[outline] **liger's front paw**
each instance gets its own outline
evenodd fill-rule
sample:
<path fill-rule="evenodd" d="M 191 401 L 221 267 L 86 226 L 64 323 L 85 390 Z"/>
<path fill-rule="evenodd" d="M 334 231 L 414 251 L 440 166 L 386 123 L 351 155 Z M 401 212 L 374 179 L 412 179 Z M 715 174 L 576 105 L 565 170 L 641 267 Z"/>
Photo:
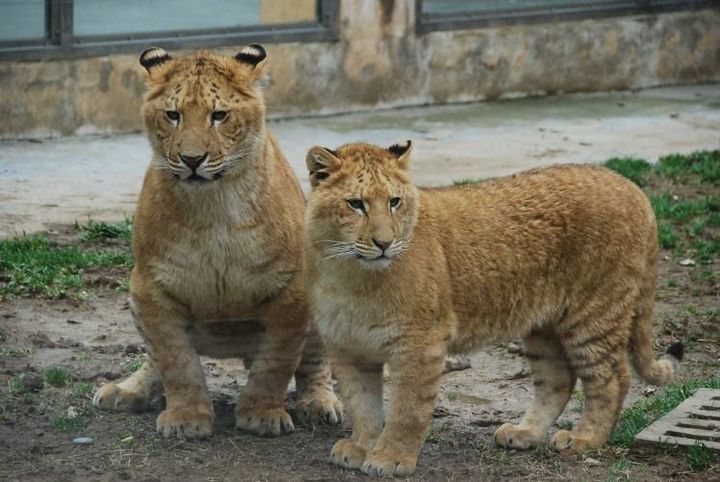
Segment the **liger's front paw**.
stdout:
<path fill-rule="evenodd" d="M 179 438 L 200 438 L 210 436 L 212 433 L 214 415 L 210 411 L 186 409 L 168 409 L 160 413 L 157 419 L 156 424 L 157 432 L 166 437 L 170 437 L 175 436 Z"/>
<path fill-rule="evenodd" d="M 291 433 L 295 430 L 290 415 L 282 408 L 271 409 L 251 408 L 239 408 L 236 411 L 236 429 L 247 431 L 262 436 L 277 436 Z"/>
<path fill-rule="evenodd" d="M 302 394 L 297 403 L 296 413 L 299 420 L 304 423 L 315 422 L 327 423 L 333 425 L 343 422 L 343 406 L 331 387 L 324 387 L 312 387 L 306 393 Z"/>
<path fill-rule="evenodd" d="M 368 454 L 361 468 L 362 472 L 369 475 L 390 477 L 391 476 L 407 476 L 412 474 L 415 470 L 417 462 L 417 454 L 395 453 L 397 452 L 371 450 Z"/>
<path fill-rule="evenodd" d="M 571 450 L 578 453 L 582 453 L 589 449 L 598 448 L 604 444 L 589 437 L 581 435 L 573 431 L 560 430 L 551 438 L 551 445 L 554 449 L 559 451 L 566 450 Z"/>
<path fill-rule="evenodd" d="M 331 461 L 335 464 L 345 468 L 354 469 L 359 469 L 362 465 L 366 458 L 367 451 L 355 443 L 350 439 L 342 439 L 335 443 L 331 451 Z"/>
<path fill-rule="evenodd" d="M 495 432 L 494 437 L 497 445 L 507 448 L 520 449 L 527 449 L 541 441 L 541 438 L 529 430 L 521 428 L 517 425 L 510 423 L 505 423 Z"/>
<path fill-rule="evenodd" d="M 147 391 L 132 391 L 121 387 L 115 383 L 107 383 L 97 390 L 93 398 L 93 405 L 97 408 L 106 410 L 132 412 L 141 412 L 149 409 L 152 401 L 150 395 Z"/>

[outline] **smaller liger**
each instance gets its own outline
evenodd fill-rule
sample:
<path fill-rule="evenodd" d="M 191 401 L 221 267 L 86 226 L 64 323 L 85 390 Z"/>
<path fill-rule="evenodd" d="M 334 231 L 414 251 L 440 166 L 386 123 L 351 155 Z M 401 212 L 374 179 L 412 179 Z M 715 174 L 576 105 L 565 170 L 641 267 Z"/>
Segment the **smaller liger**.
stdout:
<path fill-rule="evenodd" d="M 233 57 L 201 52 L 175 59 L 159 48 L 146 50 L 140 58 L 149 88 L 142 111 L 154 156 L 146 174 L 134 221 L 133 248 L 135 262 L 130 281 L 131 311 L 150 352 L 142 368 L 122 382 L 103 385 L 94 397 L 94 405 L 104 409 L 134 411 L 149 409 L 152 400 L 164 391 L 167 406 L 157 419 L 157 430 L 165 436 L 198 437 L 211 435 L 214 416 L 199 355 L 242 358 L 250 371 L 248 382 L 236 406 L 236 426 L 241 429 L 269 436 L 292 432 L 294 425 L 284 406 L 288 384 L 295 372 L 299 396 L 299 414 L 339 423 L 342 408 L 333 391 L 329 367 L 324 360 L 319 339 L 310 329 L 302 271 L 302 248 L 303 196 L 295 176 L 266 125 L 263 95 L 255 85 L 266 64 L 266 52 L 260 45 L 250 45 Z"/>
<path fill-rule="evenodd" d="M 464 187 L 417 189 L 407 175 L 411 144 L 382 148 L 366 144 L 348 144 L 334 151 L 317 146 L 306 157 L 313 189 L 305 214 L 306 283 L 309 288 L 311 312 L 324 340 L 352 423 L 352 437 L 336 442 L 330 455 L 335 464 L 377 475 L 407 475 L 414 471 L 422 441 L 433 411 L 446 354 L 467 352 L 485 345 L 521 338 L 534 378 L 534 401 L 519 424 L 504 423 L 494 434 L 498 445 L 523 450 L 544 440 L 546 433 L 568 402 L 577 378 L 582 381 L 586 401 L 580 422 L 571 430 L 560 430 L 550 439 L 554 448 L 580 450 L 603 445 L 613 429 L 630 383 L 628 357 L 645 381 L 662 385 L 672 376 L 682 355 L 682 345 L 671 346 L 669 358 L 655 361 L 652 350 L 651 329 L 658 249 L 656 221 L 648 199 L 637 186 L 603 167 L 570 165 L 550 167 Z M 391 393 L 386 418 L 383 413 L 383 364 L 388 364 Z"/>

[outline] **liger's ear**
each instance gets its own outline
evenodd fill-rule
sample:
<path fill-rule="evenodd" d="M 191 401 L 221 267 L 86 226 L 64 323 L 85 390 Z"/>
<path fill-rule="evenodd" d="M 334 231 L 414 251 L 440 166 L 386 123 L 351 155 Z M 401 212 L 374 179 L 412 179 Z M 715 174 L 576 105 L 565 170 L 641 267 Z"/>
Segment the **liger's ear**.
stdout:
<path fill-rule="evenodd" d="M 139 63 L 151 74 L 152 70 L 158 66 L 172 59 L 172 57 L 162 48 L 155 47 L 144 50 L 139 57 Z"/>
<path fill-rule="evenodd" d="M 265 65 L 267 61 L 267 52 L 260 44 L 251 44 L 242 48 L 234 57 L 237 61 L 251 69 L 251 77 L 254 79 L 258 79 L 264 70 Z"/>
<path fill-rule="evenodd" d="M 330 176 L 330 174 L 339 168 L 342 162 L 334 151 L 320 146 L 315 146 L 309 150 L 306 158 L 306 162 L 309 174 L 310 182 L 313 188 Z"/>
<path fill-rule="evenodd" d="M 395 144 L 388 148 L 388 151 L 392 154 L 397 158 L 399 167 L 404 170 L 408 167 L 410 159 L 410 154 L 412 150 L 412 144 L 411 140 L 407 140 L 406 145 Z"/>

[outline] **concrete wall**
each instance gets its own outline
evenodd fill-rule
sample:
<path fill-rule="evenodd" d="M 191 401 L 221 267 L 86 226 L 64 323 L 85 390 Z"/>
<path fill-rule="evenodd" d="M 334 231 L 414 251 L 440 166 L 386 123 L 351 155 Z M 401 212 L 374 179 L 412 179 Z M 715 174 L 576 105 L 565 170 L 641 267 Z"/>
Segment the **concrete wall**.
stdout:
<path fill-rule="evenodd" d="M 266 92 L 271 117 L 330 113 L 395 106 L 472 101 L 509 96 L 612 90 L 689 83 L 720 81 L 720 9 L 638 16 L 415 34 L 414 0 L 341 0 L 338 42 L 277 44 L 268 46 L 270 61 Z M 0 63 L 0 137 L 13 137 L 135 131 L 141 128 L 139 112 L 144 86 L 138 74 L 137 55 L 113 55 L 108 57 L 54 61 Z M 231 54 L 238 47 L 225 49 Z"/>

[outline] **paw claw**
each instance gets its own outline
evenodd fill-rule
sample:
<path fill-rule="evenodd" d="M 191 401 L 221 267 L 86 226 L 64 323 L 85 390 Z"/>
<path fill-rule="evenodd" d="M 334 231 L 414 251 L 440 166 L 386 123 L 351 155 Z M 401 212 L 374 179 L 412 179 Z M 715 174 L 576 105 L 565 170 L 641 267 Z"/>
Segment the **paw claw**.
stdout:
<path fill-rule="evenodd" d="M 160 414 L 156 421 L 156 428 L 158 433 L 165 437 L 175 436 L 179 438 L 202 438 L 212 435 L 213 415 L 211 411 L 202 410 L 180 409 L 167 409 Z"/>
<path fill-rule="evenodd" d="M 571 450 L 580 453 L 592 448 L 596 448 L 603 445 L 586 437 L 582 436 L 576 432 L 565 430 L 558 430 L 551 440 L 551 445 L 556 451 Z"/>
<path fill-rule="evenodd" d="M 379 451 L 371 451 L 367 457 L 361 468 L 362 472 L 369 475 L 382 476 L 409 476 L 415 471 L 417 460 L 417 454 L 413 455 Z"/>
<path fill-rule="evenodd" d="M 338 399 L 331 387 L 322 386 L 309 388 L 307 393 L 303 394 L 298 401 L 296 414 L 302 423 L 309 423 L 313 421 L 318 421 L 333 425 L 342 423 L 343 419 L 343 409 L 342 404 Z"/>
<path fill-rule="evenodd" d="M 342 439 L 335 443 L 331 451 L 331 462 L 342 467 L 352 469 L 357 469 L 361 467 L 366 457 L 367 451 L 349 439 Z"/>
<path fill-rule="evenodd" d="M 503 447 L 517 449 L 526 449 L 542 441 L 542 437 L 535 434 L 529 430 L 514 424 L 506 423 L 497 429 L 494 435 L 494 438 L 497 445 Z"/>
<path fill-rule="evenodd" d="M 236 428 L 240 430 L 247 431 L 262 436 L 268 436 L 273 437 L 294 432 L 294 426 L 289 415 L 283 408 L 265 409 L 260 409 L 238 408 L 236 412 Z"/>
<path fill-rule="evenodd" d="M 114 383 L 107 383 L 98 389 L 93 398 L 93 406 L 100 409 L 113 411 L 136 412 L 141 412 L 149 409 L 152 401 L 151 393 L 131 391 L 123 388 L 118 384 Z"/>

